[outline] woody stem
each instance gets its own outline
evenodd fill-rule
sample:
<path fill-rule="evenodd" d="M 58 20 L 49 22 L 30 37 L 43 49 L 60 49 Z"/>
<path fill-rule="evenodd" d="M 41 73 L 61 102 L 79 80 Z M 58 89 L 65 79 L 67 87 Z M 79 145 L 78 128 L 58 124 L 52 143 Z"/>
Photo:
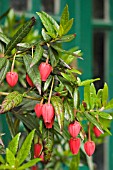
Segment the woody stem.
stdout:
<path fill-rule="evenodd" d="M 52 91 L 54 83 L 54 76 L 53 78 L 51 88 L 49 95 L 48 102 L 48 104 L 50 104 L 51 94 L 52 96 Z"/>

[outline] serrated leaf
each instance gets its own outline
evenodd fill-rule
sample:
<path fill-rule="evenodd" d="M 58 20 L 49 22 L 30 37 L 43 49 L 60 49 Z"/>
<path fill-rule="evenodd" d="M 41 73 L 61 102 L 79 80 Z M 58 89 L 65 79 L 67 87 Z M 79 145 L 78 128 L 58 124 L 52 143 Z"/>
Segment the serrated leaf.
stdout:
<path fill-rule="evenodd" d="M 40 61 L 41 58 L 43 54 L 43 48 L 39 45 L 41 44 L 37 44 L 35 49 L 34 56 L 31 62 L 30 67 L 31 67 Z"/>
<path fill-rule="evenodd" d="M 9 165 L 14 166 L 15 164 L 15 157 L 13 153 L 7 148 L 6 151 L 6 160 L 8 164 L 9 162 Z"/>
<path fill-rule="evenodd" d="M 32 142 L 34 136 L 35 130 L 32 130 L 26 138 L 19 151 L 18 151 L 16 159 L 18 159 L 19 165 L 20 165 L 24 162 L 27 157 L 29 153 L 31 148 Z"/>
<path fill-rule="evenodd" d="M 108 97 L 108 87 L 106 83 L 104 85 L 102 96 L 102 103 L 104 107 L 107 103 Z"/>
<path fill-rule="evenodd" d="M 54 139 L 54 134 L 52 130 L 53 129 L 47 129 L 43 127 L 42 136 L 43 145 L 44 149 L 44 161 L 47 162 L 50 160 L 53 149 Z"/>
<path fill-rule="evenodd" d="M 61 131 L 63 131 L 64 121 L 64 110 L 63 103 L 61 98 L 57 96 L 52 96 L 51 99 L 52 104 L 55 110 L 56 118 L 57 116 L 59 126 Z"/>
<path fill-rule="evenodd" d="M 100 80 L 100 78 L 95 78 L 97 79 L 93 79 L 85 80 L 81 82 L 80 82 L 79 86 L 84 86 L 92 83 L 96 81 Z"/>
<path fill-rule="evenodd" d="M 40 158 L 36 158 L 36 159 L 31 160 L 18 168 L 18 170 L 21 170 L 26 169 L 30 167 L 31 167 L 37 163 L 41 160 Z"/>
<path fill-rule="evenodd" d="M 98 108 L 101 108 L 102 106 L 102 97 L 103 89 L 99 89 L 97 93 L 97 99 L 96 103 L 98 104 L 96 104 Z"/>
<path fill-rule="evenodd" d="M 18 43 L 17 45 L 18 51 L 24 50 L 32 48 L 33 45 L 34 47 L 35 43 Z M 16 55 L 16 57 L 17 57 L 17 56 Z"/>
<path fill-rule="evenodd" d="M 21 42 L 26 35 L 28 34 L 35 22 L 35 18 L 33 16 L 30 21 L 26 22 L 17 32 L 13 37 L 12 39 L 8 44 L 6 50 L 5 55 L 8 55 L 13 49 L 14 48 L 15 48 L 17 44 Z"/>
<path fill-rule="evenodd" d="M 98 112 L 98 115 L 103 118 L 106 119 L 107 119 L 111 120 L 112 118 L 113 117 L 109 114 L 105 112 Z"/>
<path fill-rule="evenodd" d="M 48 52 L 50 59 L 50 60 L 52 67 L 55 67 L 56 66 L 58 61 L 57 60 L 55 55 L 51 47 L 49 47 Z"/>
<path fill-rule="evenodd" d="M 9 60 L 7 60 L 5 65 L 0 71 L 0 85 L 2 83 L 5 78 L 7 71 L 8 73 L 9 65 Z"/>
<path fill-rule="evenodd" d="M 3 43 L 8 44 L 10 40 L 8 39 L 10 38 L 6 37 L 6 35 L 1 32 L 0 33 L 0 41 L 5 42 Z"/>
<path fill-rule="evenodd" d="M 66 5 L 62 13 L 60 21 L 60 23 L 64 28 L 64 25 L 66 25 L 69 19 L 69 16 L 68 5 Z"/>
<path fill-rule="evenodd" d="M 93 124 L 103 133 L 104 133 L 100 125 L 96 119 L 87 112 L 84 112 L 85 117 L 89 120 L 87 121 L 89 121 Z"/>
<path fill-rule="evenodd" d="M 44 90 L 45 92 L 48 88 L 51 82 L 53 77 L 50 75 L 44 84 Z"/>
<path fill-rule="evenodd" d="M 7 113 L 6 115 L 6 119 L 10 133 L 13 139 L 14 135 L 15 137 L 16 131 L 15 133 L 14 123 L 12 119 L 12 115 L 11 117 L 10 113 Z"/>
<path fill-rule="evenodd" d="M 1 58 L 0 59 L 0 69 L 3 67 L 6 61 L 6 59 L 7 58 L 3 57 Z"/>
<path fill-rule="evenodd" d="M 53 24 L 48 16 L 50 15 L 47 14 L 46 16 L 45 13 L 39 12 L 37 12 L 37 13 L 41 20 L 43 25 L 49 34 L 51 34 L 51 37 L 54 38 L 56 37 L 56 32 L 54 28 Z"/>
<path fill-rule="evenodd" d="M 96 92 L 96 90 L 93 83 L 90 85 L 90 105 L 91 109 L 94 109 L 97 99 Z"/>
<path fill-rule="evenodd" d="M 5 98 L 2 103 L 0 111 L 0 113 L 3 113 L 8 111 L 19 105 L 22 101 L 23 98 L 22 93 L 21 95 L 18 91 L 14 91 L 14 92 L 9 93 Z"/>
<path fill-rule="evenodd" d="M 51 39 L 51 38 L 47 33 L 43 27 L 42 30 L 42 36 L 45 41 L 45 42 L 49 42 Z"/>
<path fill-rule="evenodd" d="M 63 34 L 64 30 L 61 24 L 58 31 L 58 35 L 61 37 Z"/>
<path fill-rule="evenodd" d="M 74 108 L 72 108 L 72 106 L 70 104 L 66 99 L 64 102 L 64 109 L 66 114 L 68 114 L 68 116 L 69 122 L 73 122 L 75 120 L 74 113 Z"/>
<path fill-rule="evenodd" d="M 70 30 L 72 28 L 73 22 L 74 19 L 72 17 L 72 20 L 71 18 L 63 28 L 64 30 L 63 34 L 67 34 Z"/>
<path fill-rule="evenodd" d="M 8 145 L 8 149 L 12 152 L 14 156 L 16 155 L 18 147 L 20 136 L 21 133 L 18 133 L 10 142 Z"/>
<path fill-rule="evenodd" d="M 78 70 L 73 68 L 71 69 L 66 70 L 66 72 L 71 73 L 75 73 L 81 75 L 82 73 Z"/>
<path fill-rule="evenodd" d="M 34 65 L 31 69 L 30 66 L 32 60 L 31 56 L 27 55 L 26 54 L 23 58 L 26 69 L 26 70 L 34 85 L 35 85 L 39 92 L 40 95 L 41 93 L 41 83 L 40 74 L 38 69 L 36 65 Z"/>

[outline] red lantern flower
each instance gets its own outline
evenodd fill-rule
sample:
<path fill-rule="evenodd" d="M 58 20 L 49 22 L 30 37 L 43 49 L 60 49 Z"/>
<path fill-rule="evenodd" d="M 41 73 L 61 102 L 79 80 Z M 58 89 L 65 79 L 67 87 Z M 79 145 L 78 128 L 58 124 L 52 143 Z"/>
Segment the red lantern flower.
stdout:
<path fill-rule="evenodd" d="M 32 87 L 34 87 L 34 85 L 28 74 L 26 74 L 26 80 L 28 84 Z"/>
<path fill-rule="evenodd" d="M 99 137 L 102 133 L 95 125 L 93 128 L 94 133 L 96 137 Z"/>
<path fill-rule="evenodd" d="M 8 72 L 6 75 L 6 80 L 8 84 L 12 87 L 13 87 L 17 84 L 18 78 L 18 74 L 16 72 L 10 71 L 12 72 Z"/>
<path fill-rule="evenodd" d="M 35 105 L 34 109 L 37 117 L 39 118 L 42 114 L 42 106 L 44 105 L 39 103 Z"/>
<path fill-rule="evenodd" d="M 52 105 L 53 104 L 49 104 L 47 103 L 43 105 L 42 110 L 42 115 L 45 125 L 47 123 L 51 123 L 53 118 L 54 118 L 54 109 Z"/>
<path fill-rule="evenodd" d="M 31 170 L 38 170 L 38 166 L 34 165 L 35 166 L 32 166 Z"/>
<path fill-rule="evenodd" d="M 77 154 L 78 154 L 80 147 L 80 138 L 71 138 L 69 142 L 69 146 L 72 153 L 76 155 Z"/>
<path fill-rule="evenodd" d="M 46 128 L 50 129 L 51 128 L 52 128 L 54 121 L 54 117 L 50 123 L 45 123 Z"/>
<path fill-rule="evenodd" d="M 40 159 L 41 157 L 41 161 L 44 162 L 44 153 L 43 151 L 39 157 Z"/>
<path fill-rule="evenodd" d="M 86 143 L 85 141 L 84 147 L 85 151 L 88 156 L 90 156 L 94 153 L 95 149 L 95 143 L 92 141 L 87 141 Z"/>
<path fill-rule="evenodd" d="M 42 149 L 42 145 L 38 143 L 36 144 L 34 144 L 34 158 L 36 158 L 40 156 Z"/>
<path fill-rule="evenodd" d="M 46 81 L 52 70 L 52 66 L 49 64 L 45 62 L 42 62 L 39 66 L 40 76 L 41 74 L 41 79 L 42 81 Z"/>
<path fill-rule="evenodd" d="M 77 137 L 78 133 L 79 134 L 81 127 L 80 123 L 78 121 L 74 121 L 74 123 L 70 123 L 68 127 L 68 130 L 70 134 L 73 138 Z"/>

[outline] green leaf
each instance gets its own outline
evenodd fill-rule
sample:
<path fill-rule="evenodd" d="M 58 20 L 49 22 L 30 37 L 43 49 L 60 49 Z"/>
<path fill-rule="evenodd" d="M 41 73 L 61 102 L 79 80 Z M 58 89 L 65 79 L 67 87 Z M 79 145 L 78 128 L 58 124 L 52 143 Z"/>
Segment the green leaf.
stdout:
<path fill-rule="evenodd" d="M 87 112 L 84 112 L 85 117 L 93 124 L 103 133 L 104 133 L 100 125 L 96 119 Z"/>
<path fill-rule="evenodd" d="M 104 85 L 102 96 L 102 103 L 104 107 L 107 103 L 108 97 L 108 87 L 106 83 Z"/>
<path fill-rule="evenodd" d="M 39 45 L 41 44 L 37 44 L 35 51 L 34 56 L 30 65 L 30 67 L 31 67 L 37 63 L 38 63 L 38 60 L 39 62 L 43 54 L 43 48 Z"/>
<path fill-rule="evenodd" d="M 11 166 L 7 164 L 5 165 L 0 165 L 0 170 L 11 170 Z"/>
<path fill-rule="evenodd" d="M 84 101 L 87 105 L 87 108 L 89 111 L 90 107 L 90 85 L 85 85 L 84 90 Z"/>
<path fill-rule="evenodd" d="M 57 60 L 55 55 L 51 47 L 49 47 L 48 51 L 50 59 L 50 60 L 52 67 L 55 67 L 56 66 L 58 61 Z"/>
<path fill-rule="evenodd" d="M 85 80 L 81 82 L 80 82 L 79 86 L 84 86 L 92 83 L 96 81 L 100 80 L 100 78 L 96 78 L 96 79 Z"/>
<path fill-rule="evenodd" d="M 17 106 L 21 103 L 23 98 L 22 94 L 21 94 L 17 91 L 13 91 L 15 92 L 12 92 L 7 95 L 2 103 L 0 113 L 3 113 L 8 111 Z"/>
<path fill-rule="evenodd" d="M 109 114 L 105 112 L 98 112 L 98 115 L 103 118 L 106 119 L 107 119 L 111 120 L 112 118 L 113 117 Z"/>
<path fill-rule="evenodd" d="M 64 108 L 66 116 L 66 118 L 68 114 L 68 116 L 69 122 L 73 122 L 75 120 L 74 113 L 74 109 L 71 105 L 66 99 L 64 102 Z"/>
<path fill-rule="evenodd" d="M 58 96 L 52 96 L 51 99 L 52 104 L 55 110 L 56 118 L 57 116 L 59 126 L 61 131 L 62 132 L 64 124 L 64 109 L 62 99 Z"/>
<path fill-rule="evenodd" d="M 10 40 L 6 37 L 6 35 L 1 32 L 0 33 L 0 41 L 5 42 L 3 43 L 8 44 Z"/>
<path fill-rule="evenodd" d="M 13 153 L 7 148 L 6 151 L 6 160 L 8 164 L 9 162 L 9 165 L 14 166 L 15 164 L 15 157 Z"/>
<path fill-rule="evenodd" d="M 10 115 L 10 113 L 9 113 L 7 114 L 6 115 L 6 119 L 10 133 L 11 133 L 12 138 L 15 136 L 16 132 L 15 133 L 14 123 L 12 119 L 14 118 Z"/>
<path fill-rule="evenodd" d="M 90 86 L 90 105 L 91 109 L 94 109 L 96 101 L 97 101 L 96 90 L 94 85 L 93 82 Z"/>
<path fill-rule="evenodd" d="M 40 158 L 36 158 L 36 159 L 31 160 L 18 168 L 18 170 L 21 170 L 26 169 L 30 167 L 31 167 L 37 163 L 41 160 Z"/>
<path fill-rule="evenodd" d="M 67 23 L 69 20 L 69 16 L 68 5 L 66 5 L 62 13 L 60 21 L 60 25 L 62 25 L 64 27 Z"/>
<path fill-rule="evenodd" d="M 5 160 L 4 159 L 1 154 L 0 157 L 0 163 L 5 164 Z"/>
<path fill-rule="evenodd" d="M 39 127 L 37 125 L 37 121 L 36 117 L 35 117 L 31 114 L 25 114 L 15 113 L 15 117 L 16 117 L 24 124 L 25 124 L 27 128 L 31 130 L 36 129 L 36 132 L 39 137 L 41 137 L 40 130 L 39 132 Z"/>
<path fill-rule="evenodd" d="M 44 84 L 44 90 L 45 92 L 48 88 L 51 82 L 53 77 L 50 75 Z"/>
<path fill-rule="evenodd" d="M 61 37 L 63 34 L 64 30 L 61 24 L 58 31 L 59 36 Z"/>
<path fill-rule="evenodd" d="M 45 42 L 49 42 L 51 39 L 51 38 L 47 33 L 43 27 L 42 30 L 42 36 L 45 41 Z"/>
<path fill-rule="evenodd" d="M 73 40 L 75 38 L 76 34 L 70 34 L 68 35 L 63 36 L 58 40 L 56 41 L 61 43 L 65 42 L 69 42 Z"/>
<path fill-rule="evenodd" d="M 78 70 L 73 68 L 71 69 L 66 70 L 66 72 L 71 73 L 75 73 L 81 75 L 82 73 Z"/>
<path fill-rule="evenodd" d="M 56 32 L 54 28 L 53 23 L 52 23 L 48 14 L 41 12 L 37 12 L 37 13 L 41 20 L 43 25 L 47 31 L 49 35 L 51 35 L 52 38 L 55 38 L 56 36 Z"/>
<path fill-rule="evenodd" d="M 54 134 L 52 129 L 47 129 L 43 127 L 42 134 L 43 148 L 44 146 L 43 150 L 44 148 L 44 161 L 47 162 L 50 160 L 53 149 L 54 139 Z"/>
<path fill-rule="evenodd" d="M 13 49 L 14 48 L 15 48 L 17 44 L 21 42 L 26 35 L 28 34 L 35 22 L 35 18 L 33 16 L 30 21 L 26 22 L 17 32 L 13 37 L 11 41 L 8 43 L 5 54 L 6 55 L 10 54 L 10 53 Z"/>
<path fill-rule="evenodd" d="M 2 83 L 5 78 L 7 72 L 8 72 L 9 67 L 10 63 L 9 65 L 9 60 L 7 60 L 5 65 L 0 71 L 0 85 Z"/>
<path fill-rule="evenodd" d="M 73 23 L 73 19 L 74 21 L 73 17 L 72 20 L 71 18 L 63 28 L 64 30 L 63 34 L 67 34 L 72 27 Z"/>
<path fill-rule="evenodd" d="M 107 104 L 105 107 L 105 109 L 113 109 L 113 99 L 111 99 Z"/>
<path fill-rule="evenodd" d="M 30 69 L 31 60 L 32 60 L 31 56 L 27 55 L 26 54 L 23 58 L 26 69 L 26 70 L 34 85 L 35 85 L 39 92 L 40 95 L 41 93 L 41 83 L 40 74 L 38 69 L 36 65 L 35 65 L 31 68 Z"/>
<path fill-rule="evenodd" d="M 103 89 L 99 89 L 97 93 L 97 99 L 96 104 L 97 102 L 97 107 L 100 108 L 102 107 L 102 97 Z"/>
<path fill-rule="evenodd" d="M 80 100 L 79 91 L 77 87 L 75 87 L 74 92 L 73 103 L 74 101 L 74 109 L 78 109 L 80 102 Z"/>
<path fill-rule="evenodd" d="M 21 133 L 18 133 L 10 142 L 8 146 L 8 149 L 14 154 L 12 155 L 16 155 L 18 147 L 20 136 Z"/>
<path fill-rule="evenodd" d="M 76 170 L 79 170 L 80 156 L 80 151 L 78 154 L 73 156 L 71 162 L 70 161 L 70 166 L 69 170 L 74 170 L 72 169 Z"/>
<path fill-rule="evenodd" d="M 26 138 L 19 151 L 18 151 L 16 159 L 18 159 L 19 165 L 20 165 L 24 162 L 27 157 L 29 153 L 31 148 L 32 142 L 34 136 L 35 130 L 32 130 Z"/>
<path fill-rule="evenodd" d="M 6 63 L 6 59 L 7 58 L 4 57 L 0 58 L 0 71 L 1 69 L 4 65 Z"/>

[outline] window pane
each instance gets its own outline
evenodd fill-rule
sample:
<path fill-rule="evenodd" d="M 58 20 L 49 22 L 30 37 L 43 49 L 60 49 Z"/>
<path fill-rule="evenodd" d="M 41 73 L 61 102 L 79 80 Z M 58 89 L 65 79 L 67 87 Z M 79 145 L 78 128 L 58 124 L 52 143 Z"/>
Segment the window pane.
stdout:
<path fill-rule="evenodd" d="M 103 32 L 98 31 L 94 31 L 93 36 L 93 72 L 94 78 L 96 78 L 100 77 L 101 80 L 96 82 L 95 83 L 97 89 L 102 88 L 103 88 L 104 76 L 104 59 L 105 55 L 104 57 L 105 51 L 104 53 L 105 39 L 105 33 Z"/>
<path fill-rule="evenodd" d="M 14 10 L 18 11 L 22 11 L 27 10 L 28 6 L 28 0 L 11 0 L 11 6 Z"/>
<path fill-rule="evenodd" d="M 93 18 L 98 19 L 103 19 L 104 17 L 104 0 L 93 0 Z"/>
<path fill-rule="evenodd" d="M 55 6 L 54 0 L 42 0 L 42 10 L 43 10 L 48 13 L 54 13 L 54 4 Z"/>

